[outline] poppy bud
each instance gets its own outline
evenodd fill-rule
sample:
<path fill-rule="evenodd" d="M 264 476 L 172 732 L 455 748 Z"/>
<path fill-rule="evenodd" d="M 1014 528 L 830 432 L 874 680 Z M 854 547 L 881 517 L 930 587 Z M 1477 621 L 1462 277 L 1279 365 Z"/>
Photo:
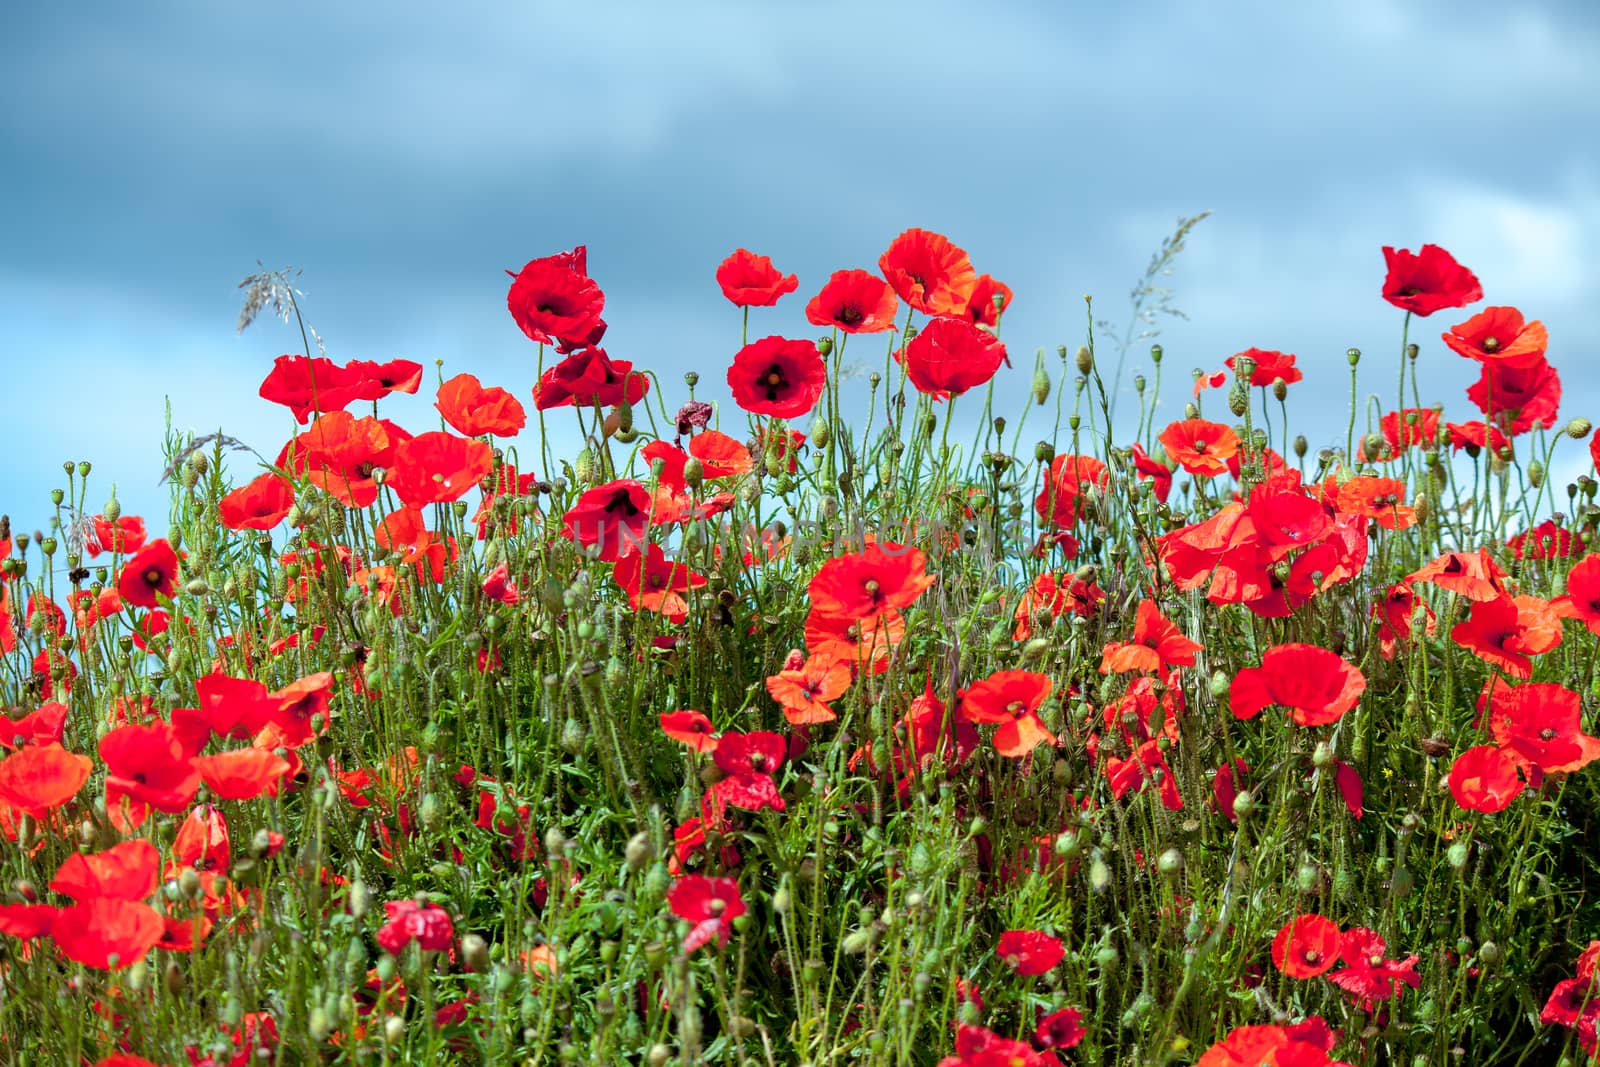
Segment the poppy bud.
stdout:
<path fill-rule="evenodd" d="M 1293 442 L 1293 451 L 1297 458 L 1304 459 L 1308 451 L 1308 442 L 1304 435 L 1297 435 Z"/>
<path fill-rule="evenodd" d="M 1420 349 L 1417 344 L 1413 343 L 1407 345 L 1406 354 L 1409 360 L 1415 362 L 1419 355 Z"/>
<path fill-rule="evenodd" d="M 1031 389 L 1036 404 L 1041 406 L 1046 403 L 1051 392 L 1051 380 L 1048 373 L 1041 366 L 1036 371 L 1033 378 Z"/>
<path fill-rule="evenodd" d="M 1308 861 L 1301 864 L 1296 871 L 1296 885 L 1300 892 L 1307 894 L 1313 894 L 1318 891 L 1321 881 L 1321 872 L 1317 865 Z"/>
<path fill-rule="evenodd" d="M 1184 415 L 1185 419 L 1198 419 L 1200 415 L 1199 407 L 1192 402 L 1186 402 L 1184 409 Z"/>
<path fill-rule="evenodd" d="M 1359 363 L 1361 356 L 1361 351 L 1357 348 L 1352 347 L 1347 350 L 1347 361 L 1352 368 L 1356 367 Z"/>
<path fill-rule="evenodd" d="M 1272 384 L 1272 391 L 1274 398 L 1280 402 L 1286 401 L 1287 393 L 1287 383 L 1281 378 L 1277 378 Z"/>
<path fill-rule="evenodd" d="M 1180 873 L 1184 865 L 1184 858 L 1182 852 L 1176 848 L 1169 848 L 1161 853 L 1157 861 L 1157 868 L 1163 875 L 1174 876 Z"/>
<path fill-rule="evenodd" d="M 1447 861 L 1452 869 L 1458 873 L 1464 869 L 1470 857 L 1470 851 L 1465 842 L 1455 841 L 1448 849 L 1446 855 Z"/>
<path fill-rule="evenodd" d="M 1092 353 L 1088 347 L 1080 345 L 1075 354 L 1075 366 L 1080 374 L 1087 375 L 1092 371 L 1094 366 Z"/>
<path fill-rule="evenodd" d="M 1110 969 L 1116 967 L 1120 961 L 1120 955 L 1114 946 L 1108 945 L 1099 950 L 1095 956 L 1095 962 L 1103 969 Z"/>
<path fill-rule="evenodd" d="M 1089 875 L 1091 889 L 1098 894 L 1103 893 L 1109 888 L 1111 880 L 1111 873 L 1100 852 L 1096 850 L 1093 855 Z"/>
<path fill-rule="evenodd" d="M 1536 459 L 1529 461 L 1527 469 L 1527 476 L 1530 486 L 1536 489 L 1540 488 L 1544 483 L 1546 471 L 1542 462 Z"/>
<path fill-rule="evenodd" d="M 1213 672 L 1209 682 L 1209 688 L 1212 695 L 1216 700 L 1221 700 L 1228 696 L 1231 688 L 1231 680 L 1225 671 L 1219 669 Z"/>
<path fill-rule="evenodd" d="M 1589 434 L 1592 428 L 1592 423 L 1587 418 L 1577 417 L 1570 421 L 1565 430 L 1568 437 L 1575 440 L 1581 440 Z"/>
<path fill-rule="evenodd" d="M 1430 499 L 1425 493 L 1418 493 L 1413 502 L 1413 508 L 1418 523 L 1426 523 L 1431 510 Z M 1534 483 L 1536 487 L 1538 483 Z"/>
<path fill-rule="evenodd" d="M 697 489 L 704 483 L 704 469 L 702 461 L 695 457 L 691 457 L 685 461 L 682 474 L 685 484 L 692 489 Z"/>
<path fill-rule="evenodd" d="M 1257 809 L 1254 794 L 1247 790 L 1242 790 L 1236 796 L 1232 805 L 1232 812 L 1236 818 L 1245 818 Z"/>

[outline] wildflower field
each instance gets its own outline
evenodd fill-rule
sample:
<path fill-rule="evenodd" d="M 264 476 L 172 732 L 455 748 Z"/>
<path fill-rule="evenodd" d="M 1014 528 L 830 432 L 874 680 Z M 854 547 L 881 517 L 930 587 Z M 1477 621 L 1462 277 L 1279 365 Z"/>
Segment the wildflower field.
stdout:
<path fill-rule="evenodd" d="M 1372 297 L 1395 305 L 1393 338 L 1303 371 L 1294 355 L 1256 347 L 1179 372 L 1158 346 L 1114 419 L 1125 351 L 1097 350 L 1092 308 L 1065 308 L 1081 338 L 1025 357 L 1003 328 L 1014 294 L 944 236 L 913 228 L 895 237 L 873 269 L 845 269 L 806 284 L 745 249 L 706 266 L 707 313 L 727 321 L 727 349 L 680 383 L 605 350 L 603 271 L 579 247 L 509 271 L 507 335 L 526 335 L 526 377 L 485 384 L 467 367 L 330 359 L 284 273 L 247 278 L 246 320 L 270 308 L 300 327 L 301 353 L 259 357 L 259 398 L 284 410 L 282 451 L 257 456 L 223 434 L 168 439 L 170 513 L 128 515 L 116 501 L 112 457 L 65 463 L 48 531 L 0 527 L 0 857 L 0 1062 L 111 1067 L 316 1064 L 907 1065 L 950 1067 L 1578 1064 L 1600 1058 L 1599 737 L 1593 736 L 1600 579 L 1590 421 L 1567 414 L 1538 310 L 1488 304 L 1475 275 L 1439 246 L 1373 253 Z M 1348 403 L 1338 441 L 1297 436 L 1291 410 Z M 1466 358 L 1479 376 L 1465 396 L 1431 396 L 1427 368 Z M 436 395 L 437 421 L 403 428 L 384 413 L 394 392 Z M 804 300 L 810 337 L 763 330 L 766 308 Z"/>

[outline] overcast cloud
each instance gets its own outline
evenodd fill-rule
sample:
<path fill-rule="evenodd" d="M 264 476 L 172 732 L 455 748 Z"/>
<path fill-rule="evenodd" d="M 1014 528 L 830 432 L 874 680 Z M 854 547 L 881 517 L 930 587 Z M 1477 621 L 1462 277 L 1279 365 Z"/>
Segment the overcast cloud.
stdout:
<path fill-rule="evenodd" d="M 1004 335 L 1024 369 L 1035 347 L 1081 343 L 1085 292 L 1105 318 L 1127 320 L 1126 293 L 1178 216 L 1211 209 L 1170 281 L 1189 320 L 1166 323 L 1167 417 L 1180 411 L 1189 373 L 1250 345 L 1296 352 L 1308 374 L 1291 411 L 1315 445 L 1343 438 L 1346 347 L 1367 350 L 1362 389 L 1390 396 L 1401 314 L 1379 300 L 1383 245 L 1443 244 L 1480 275 L 1488 298 L 1545 320 L 1566 389 L 1565 414 L 1600 414 L 1590 370 L 1600 337 L 1600 10 L 1588 3 L 1090 4 L 514 4 L 220 4 L 33 5 L 10 15 L 1 43 L 0 345 L 11 456 L 0 484 L 0 507 L 26 526 L 42 520 L 65 458 L 96 461 L 96 503 L 114 479 L 125 506 L 164 526 L 160 443 L 167 397 L 177 429 L 226 431 L 272 453 L 291 429 L 287 414 L 255 396 L 274 356 L 299 349 L 298 333 L 267 321 L 235 337 L 239 282 L 257 263 L 303 267 L 307 314 L 337 358 L 433 360 L 528 396 L 535 352 L 505 313 L 506 268 L 584 242 L 607 299 L 608 351 L 659 371 L 671 389 L 684 369 L 700 370 L 717 400 L 739 325 L 711 278 L 719 260 L 742 244 L 800 275 L 800 292 L 752 324 L 759 333 L 803 333 L 802 304 L 834 268 L 871 266 L 893 235 L 912 225 L 943 231 L 1017 292 Z M 1436 339 L 1456 318 L 1446 311 L 1412 332 L 1424 344 L 1425 396 L 1462 415 L 1469 368 Z M 426 396 L 391 409 L 419 430 L 432 422 Z"/>

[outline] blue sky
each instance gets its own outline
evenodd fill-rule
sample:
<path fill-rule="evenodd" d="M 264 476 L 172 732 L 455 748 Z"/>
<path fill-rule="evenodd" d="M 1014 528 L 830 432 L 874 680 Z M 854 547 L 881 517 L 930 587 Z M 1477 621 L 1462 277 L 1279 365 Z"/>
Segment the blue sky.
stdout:
<path fill-rule="evenodd" d="M 298 335 L 270 320 L 235 336 L 239 281 L 261 261 L 304 268 L 305 311 L 337 359 L 436 359 L 528 398 L 535 354 L 505 312 L 506 268 L 584 242 L 607 297 L 608 351 L 677 378 L 699 369 L 718 399 L 739 323 L 712 281 L 717 262 L 742 244 L 800 275 L 801 291 L 753 323 L 755 333 L 803 333 L 802 305 L 834 268 L 869 267 L 897 232 L 914 225 L 945 232 L 1018 293 L 1004 328 L 1014 355 L 1082 340 L 1082 293 L 1093 293 L 1104 317 L 1126 321 L 1128 290 L 1177 216 L 1211 209 L 1170 281 L 1189 320 L 1166 324 L 1167 418 L 1179 413 L 1189 372 L 1251 345 L 1297 352 L 1309 378 L 1290 401 L 1295 424 L 1318 445 L 1343 438 L 1346 347 L 1367 350 L 1363 390 L 1390 395 L 1401 314 L 1379 300 L 1383 245 L 1443 244 L 1481 276 L 1489 303 L 1510 303 L 1545 321 L 1567 392 L 1562 414 L 1600 414 L 1591 374 L 1600 334 L 1600 7 L 1570 4 L 1348 2 L 1199 5 L 1172 1 L 1112 5 L 895 3 L 459 5 L 278 4 L 28 5 L 0 37 L 1 343 L 10 449 L 0 503 L 24 527 L 40 523 L 65 459 L 93 459 L 97 502 L 114 479 L 125 506 L 164 528 L 160 443 L 167 396 L 178 428 L 225 431 L 271 453 L 290 431 L 288 415 L 254 395 L 274 356 L 299 349 Z M 1454 312 L 1423 324 L 1425 395 L 1460 416 L 1470 369 L 1437 341 Z M 426 397 L 390 409 L 414 429 L 432 425 Z"/>

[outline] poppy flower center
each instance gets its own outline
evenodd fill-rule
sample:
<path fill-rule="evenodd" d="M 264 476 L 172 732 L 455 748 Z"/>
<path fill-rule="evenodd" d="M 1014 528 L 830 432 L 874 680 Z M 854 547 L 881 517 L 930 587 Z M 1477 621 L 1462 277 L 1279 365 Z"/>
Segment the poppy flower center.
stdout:
<path fill-rule="evenodd" d="M 1482 341 L 1482 349 L 1486 352 L 1492 353 L 1496 352 L 1501 348 L 1500 343 L 1497 338 L 1493 336 L 1489 336 Z"/>
<path fill-rule="evenodd" d="M 1547 727 L 1539 733 L 1540 739 L 1547 742 L 1555 739 L 1559 736 L 1558 732 L 1553 728 Z"/>
<path fill-rule="evenodd" d="M 726 909 L 726 902 L 721 899 L 714 899 L 707 902 L 707 910 L 712 917 L 720 916 Z"/>
<path fill-rule="evenodd" d="M 150 568 L 143 575 L 144 581 L 151 586 L 158 586 L 162 581 L 162 574 L 160 570 L 155 568 Z"/>
<path fill-rule="evenodd" d="M 627 519 L 640 514 L 639 509 L 633 505 L 631 500 L 626 493 L 617 493 L 606 505 L 604 509 L 610 515 L 621 515 Z"/>
<path fill-rule="evenodd" d="M 858 307 L 851 305 L 845 305 L 840 308 L 835 317 L 837 321 L 843 325 L 851 326 L 859 324 L 865 317 L 863 313 Z"/>
<path fill-rule="evenodd" d="M 783 367 L 776 363 L 772 363 L 762 374 L 758 380 L 758 387 L 764 390 L 768 401 L 776 401 L 789 385 Z"/>
<path fill-rule="evenodd" d="M 1408 297 L 1417 295 L 1422 291 L 1414 286 L 1408 286 L 1399 290 L 1399 295 L 1403 297 Z"/>
<path fill-rule="evenodd" d="M 1314 965 L 1320 962 L 1322 957 L 1320 952 L 1314 949 L 1307 949 L 1302 952 L 1302 958 L 1308 963 Z"/>

